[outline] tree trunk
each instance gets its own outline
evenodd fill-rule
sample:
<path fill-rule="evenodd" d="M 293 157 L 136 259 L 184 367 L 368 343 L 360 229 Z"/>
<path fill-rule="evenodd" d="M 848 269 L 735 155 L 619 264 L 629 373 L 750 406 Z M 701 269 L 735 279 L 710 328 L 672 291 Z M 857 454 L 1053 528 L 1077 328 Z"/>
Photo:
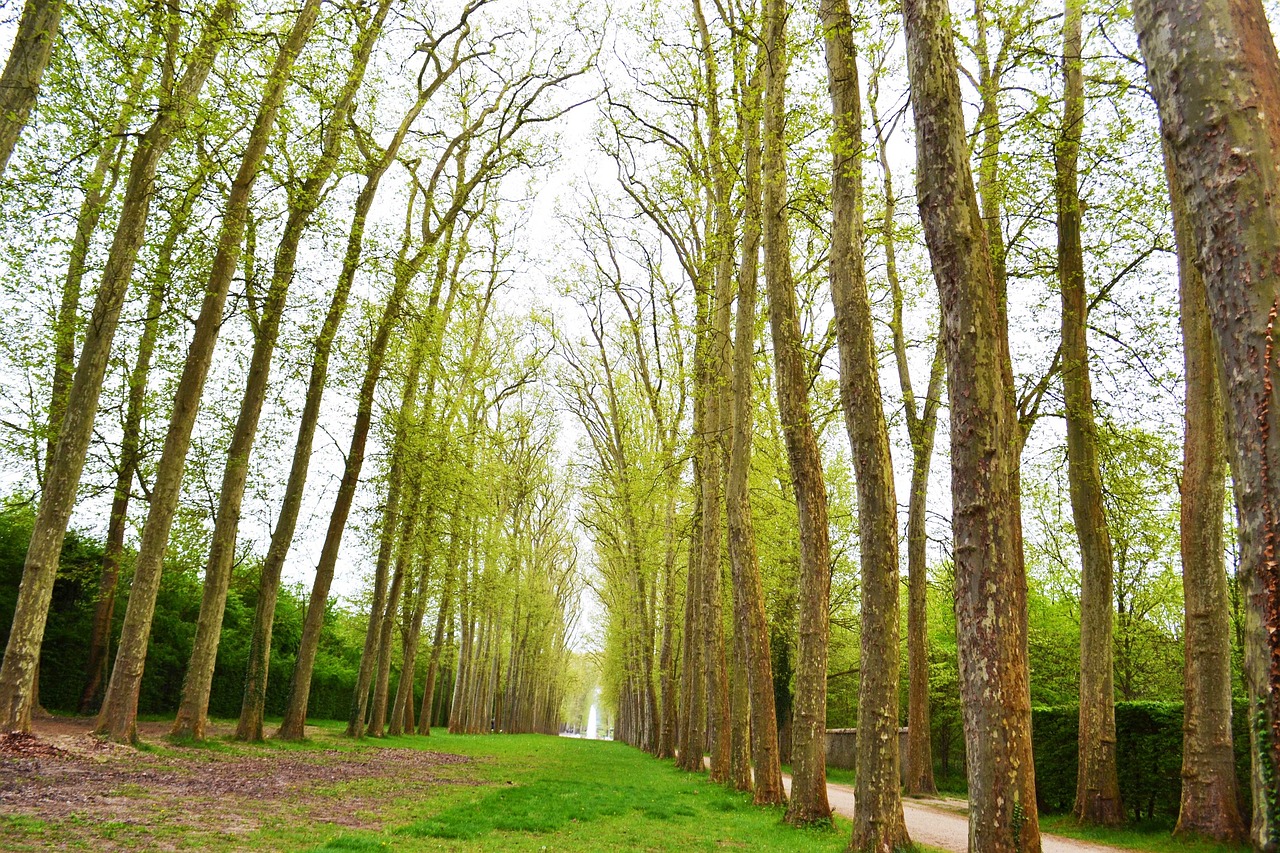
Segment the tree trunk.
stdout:
<path fill-rule="evenodd" d="M 661 699 L 659 733 L 656 754 L 657 758 L 674 758 L 676 751 L 677 716 L 675 634 L 676 609 L 675 605 L 677 544 L 675 503 L 678 480 L 673 477 L 667 481 L 667 503 L 664 526 L 663 613 L 662 639 L 660 653 L 660 683 Z M 674 462 L 668 461 L 673 470 L 678 470 Z"/>
<path fill-rule="evenodd" d="M 767 58 L 763 129 L 763 195 L 762 212 L 765 267 L 779 412 L 798 506 L 800 551 L 798 641 L 791 757 L 793 779 L 786 821 L 796 825 L 830 822 L 825 775 L 826 679 L 828 649 L 828 610 L 830 578 L 827 502 L 819 447 L 809 412 L 807 363 L 803 348 L 790 260 L 790 236 L 787 209 L 785 120 L 786 82 L 789 60 L 786 42 L 786 5 L 784 0 L 766 0 L 764 18 Z"/>
<path fill-rule="evenodd" d="M 178 239 L 188 228 L 190 211 L 206 182 L 207 173 L 203 170 L 188 190 L 182 204 L 171 218 L 169 228 L 159 250 L 157 264 L 152 280 L 135 363 L 129 378 L 129 392 L 125 417 L 122 426 L 122 438 L 117 475 L 103 558 L 103 564 L 90 639 L 86 683 L 80 700 L 79 713 L 86 716 L 96 709 L 108 672 L 109 647 L 121 558 L 124 552 L 128 508 L 132 494 L 132 483 L 141 459 L 142 424 L 152 357 L 159 332 L 164 302 L 171 284 L 172 257 Z"/>
<path fill-rule="evenodd" d="M 712 212 L 707 259 L 713 263 L 713 286 L 708 294 L 709 309 L 698 332 L 708 338 L 702 352 L 706 362 L 703 368 L 704 421 L 697 440 L 702 459 L 702 490 L 701 565 L 703 621 L 708 712 L 708 746 L 711 760 L 710 779 L 721 782 L 731 781 L 731 729 L 728 672 L 726 663 L 722 611 L 722 496 L 726 450 L 724 425 L 728 422 L 730 325 L 734 263 L 734 227 L 731 208 L 731 181 L 724 160 L 724 141 L 719 105 L 718 63 L 700 0 L 694 0 L 693 6 L 700 35 L 708 129 L 707 149 Z"/>
<path fill-rule="evenodd" d="M 405 433 L 415 410 L 419 380 L 419 371 L 422 360 L 417 343 L 410 357 L 409 370 L 404 382 L 388 474 L 387 498 L 383 508 L 379 545 L 375 566 L 374 589 L 352 707 L 346 732 L 347 736 L 360 738 L 364 735 L 369 694 L 377 666 L 381 634 L 380 625 L 386 605 L 387 590 L 397 534 L 401 524 L 400 502 L 404 483 Z M 423 340 L 419 334 L 417 341 Z"/>
<path fill-rule="evenodd" d="M 60 0 L 27 0 L 24 5 L 14 43 L 0 79 L 0 177 L 2 177 L 21 133 L 36 102 L 42 78 L 56 42 L 64 3 Z"/>
<path fill-rule="evenodd" d="M 460 569 L 455 559 L 447 568 L 441 600 L 438 607 L 437 623 L 434 634 L 432 650 L 419 718 L 418 734 L 429 736 L 434 717 L 433 710 L 442 652 L 445 638 L 446 624 L 452 624 L 452 595 L 453 577 Z M 460 531 L 455 530 L 460 539 Z"/>
<path fill-rule="evenodd" d="M 985 232 L 971 175 L 950 14 L 946 0 L 903 0 L 912 107 L 917 131 L 919 209 L 942 304 L 952 422 L 952 481 L 956 576 L 957 638 L 965 727 L 970 808 L 970 850 L 985 853 L 1039 853 L 1040 843 L 1031 744 L 1026 595 L 1017 473 L 1021 433 L 1005 368 L 1009 346 Z"/>
<path fill-rule="evenodd" d="M 1182 193 L 1174 176 L 1166 142 L 1164 150 L 1179 263 L 1180 315 L 1184 355 L 1185 395 L 1184 442 L 1180 529 L 1185 616 L 1184 732 L 1181 805 L 1175 836 L 1210 838 L 1221 843 L 1242 844 L 1247 833 L 1239 809 L 1232 735 L 1231 656 L 1231 617 L 1224 552 L 1223 515 L 1227 461 L 1222 394 L 1218 377 L 1204 281 L 1195 265 L 1194 239 Z"/>
<path fill-rule="evenodd" d="M 1062 376 L 1067 437 L 1068 476 L 1072 510 L 1082 562 L 1079 723 L 1077 789 L 1073 813 L 1081 823 L 1117 827 L 1125 821 L 1117 773 L 1113 673 L 1113 562 L 1111 541 L 1105 513 L 1096 424 L 1089 371 L 1086 283 L 1081 235 L 1082 210 L 1078 187 L 1078 158 L 1084 120 L 1084 96 L 1081 52 L 1083 10 L 1081 0 L 1066 0 L 1063 35 L 1064 106 L 1060 136 L 1055 153 L 1059 280 L 1062 303 Z"/>
<path fill-rule="evenodd" d="M 705 665 L 705 644 L 702 639 L 702 624 L 700 610 L 703 592 L 701 559 L 702 525 L 702 470 L 699 458 L 694 454 L 692 493 L 694 506 L 691 520 L 685 602 L 682 659 L 680 742 L 678 748 L 678 766 L 689 772 L 704 771 L 703 754 L 707 740 L 706 682 L 703 676 Z M 695 436 L 702 427 L 705 409 L 698 372 L 705 359 L 702 352 L 706 338 L 700 338 L 695 344 L 694 360 L 695 390 L 693 428 Z M 699 304 L 699 323 L 707 301 L 704 292 L 695 296 Z"/>
<path fill-rule="evenodd" d="M 158 163 L 193 108 L 236 8 L 235 0 L 219 0 L 176 86 L 172 82 L 173 71 L 166 66 L 165 95 L 154 123 L 143 135 L 133 156 L 119 221 L 103 272 L 73 381 L 54 459 L 50 463 L 33 530 L 3 663 L 0 667 L 0 731 L 29 731 L 34 679 L 61 551 L 97 413 L 101 389 L 119 316 L 145 232 Z M 172 31 L 174 41 L 181 34 Z"/>
<path fill-rule="evenodd" d="M 261 573 L 241 715 L 236 737 L 243 740 L 261 740 L 263 736 L 263 718 L 270 654 L 272 623 L 284 563 L 290 551 L 303 499 L 334 340 L 347 308 L 350 291 L 359 268 L 368 216 L 384 175 L 394 161 L 406 135 L 436 88 L 434 84 L 419 92 L 418 98 L 402 120 L 390 143 L 369 166 L 365 182 L 356 200 L 341 272 L 321 329 L 317 335 L 311 369 L 290 470 L 276 523 Z M 364 701 L 359 699 L 362 685 L 366 699 L 369 681 L 367 668 L 362 667 L 353 706 L 363 715 Z M 375 582 L 375 605 L 385 597 L 386 580 L 385 563 L 380 586 Z M 362 731 L 363 721 L 359 726 L 349 723 L 348 736 Z"/>
<path fill-rule="evenodd" d="M 1280 63 L 1262 5 L 1258 0 L 1210 0 L 1192 5 L 1165 0 L 1139 0 L 1133 4 L 1138 35 L 1172 161 L 1173 182 L 1185 205 L 1185 218 L 1206 292 L 1209 320 L 1217 350 L 1217 367 L 1228 415 L 1231 472 L 1238 507 L 1240 550 L 1239 580 L 1245 597 L 1245 680 L 1249 695 L 1254 815 L 1250 832 L 1255 850 L 1280 850 L 1280 817 L 1275 795 L 1280 758 L 1280 573 L 1275 560 L 1280 529 L 1280 427 L 1280 395 L 1273 379 L 1275 321 L 1280 304 L 1280 272 L 1273 260 L 1280 240 L 1280 215 L 1272 204 L 1280 185 Z M 1205 424 L 1216 416 L 1206 411 Z M 1211 596 L 1215 582 L 1203 591 Z"/>
<path fill-rule="evenodd" d="M 370 348 L 369 359 L 359 394 L 356 420 L 343 474 L 335 501 L 308 605 L 284 718 L 276 736 L 285 739 L 302 739 L 304 732 L 311 676 L 319 643 L 328 594 L 335 572 L 338 554 L 363 464 L 368 435 L 372 424 L 373 399 L 382 370 L 386 349 L 398 310 L 391 317 L 385 312 Z"/>
<path fill-rule="evenodd" d="M 202 739 L 234 552 L 240 512 L 250 456 L 269 379 L 270 363 L 295 263 L 296 245 L 318 201 L 304 198 L 300 206 L 292 205 L 263 312 L 258 326 L 239 414 L 232 435 L 221 486 L 213 536 L 206 565 L 202 600 L 179 708 L 170 735 Z M 272 134 L 294 62 L 305 45 L 319 13 L 320 0 L 307 0 L 295 19 L 266 84 L 261 105 L 225 209 L 214 260 L 169 425 L 173 443 L 166 437 L 166 454 L 162 458 L 147 524 L 159 524 L 162 529 L 156 540 L 160 553 L 150 558 L 140 548 L 138 564 L 160 568 L 168 539 L 168 530 L 180 491 L 182 475 L 203 388 L 211 363 L 229 286 L 239 263 L 253 185 Z M 320 169 L 307 182 L 320 188 L 329 176 L 320 174 L 325 159 L 322 154 Z M 158 489 L 162 480 L 173 483 L 173 488 Z M 344 115 L 350 99 L 334 112 Z M 161 501 L 173 501 L 167 509 Z"/>
<path fill-rule="evenodd" d="M 846 0 L 822 0 L 821 13 L 833 115 L 832 228 L 830 279 L 839 352 L 840 390 L 855 471 L 858 502 L 861 598 L 860 667 L 856 745 L 856 787 L 853 834 L 849 850 L 887 853 L 911 846 L 901 804 L 898 745 L 899 619 L 897 507 L 887 425 L 883 409 L 870 301 L 865 278 L 862 167 L 862 113 L 851 17 Z"/>
<path fill-rule="evenodd" d="M 726 491 L 728 542 L 733 582 L 735 643 L 741 650 L 749 694 L 752 758 L 754 766 L 754 803 L 778 805 L 786 801 L 781 775 L 768 622 L 756 548 L 749 487 L 755 409 L 753 399 L 756 316 L 761 219 L 761 164 L 759 119 L 762 81 L 760 71 L 764 59 L 761 55 L 754 73 L 744 87 L 741 113 L 745 166 L 743 230 L 733 357 L 730 416 L 732 429 Z"/>
<path fill-rule="evenodd" d="M 928 487 L 945 363 L 942 333 L 939 329 L 930 369 L 928 386 L 923 406 L 918 405 L 911 378 L 903 319 L 904 301 L 897 265 L 895 226 L 897 201 L 884 131 L 876 106 L 876 99 L 871 97 L 870 108 L 877 141 L 877 153 L 883 176 L 884 214 L 882 222 L 882 241 L 885 254 L 885 275 L 890 287 L 893 310 L 891 326 L 894 353 L 912 452 L 912 463 L 906 535 L 908 563 L 908 676 L 907 793 L 914 796 L 936 795 L 931 744 L 929 676 L 927 540 L 926 516 Z M 873 68 L 872 84 L 877 90 L 881 68 Z"/>

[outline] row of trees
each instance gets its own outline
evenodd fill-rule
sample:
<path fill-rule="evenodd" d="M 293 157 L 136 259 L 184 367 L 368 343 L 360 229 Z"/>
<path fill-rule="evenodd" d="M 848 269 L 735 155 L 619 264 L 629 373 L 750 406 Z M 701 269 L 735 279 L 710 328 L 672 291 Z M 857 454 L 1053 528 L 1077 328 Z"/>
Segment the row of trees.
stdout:
<path fill-rule="evenodd" d="M 77 505 L 112 499 L 82 704 L 105 736 L 132 740 L 166 554 L 188 521 L 199 529 L 202 594 L 174 734 L 202 738 L 247 498 L 255 488 L 271 500 L 238 736 L 261 738 L 277 600 L 307 498 L 317 434 L 338 432 L 333 492 L 311 506 L 326 522 L 278 736 L 303 737 L 324 623 L 348 530 L 367 530 L 373 568 L 349 733 L 407 732 L 446 715 L 454 730 L 551 730 L 565 694 L 577 587 L 573 515 L 592 537 L 609 697 L 624 739 L 713 777 L 779 804 L 783 754 L 794 771 L 787 818 L 798 825 L 829 820 L 823 756 L 830 680 L 857 674 L 857 801 L 853 847 L 887 851 L 908 845 L 898 784 L 900 566 L 895 443 L 911 459 L 905 531 L 910 791 L 930 791 L 928 489 L 939 420 L 950 431 L 950 525 L 943 530 L 953 607 L 973 850 L 1039 849 L 1030 723 L 1028 550 L 1064 570 L 1080 638 L 1078 818 L 1103 825 L 1123 819 L 1115 756 L 1116 655 L 1142 620 L 1128 568 L 1150 544 L 1106 488 L 1147 461 L 1104 440 L 1184 422 L 1180 507 L 1187 716 L 1181 831 L 1232 840 L 1243 833 L 1231 769 L 1232 597 L 1223 559 L 1224 457 L 1230 461 L 1239 533 L 1237 639 L 1250 711 L 1255 847 L 1275 850 L 1274 788 L 1280 743 L 1277 667 L 1272 338 L 1277 303 L 1271 194 L 1280 63 L 1259 2 L 1135 2 L 1136 45 L 1122 13 L 1065 2 L 975 3 L 957 18 L 946 0 L 792 6 L 784 1 L 628 9 L 612 60 L 597 65 L 591 21 L 575 9 L 560 23 L 483 0 L 446 10 L 381 0 L 278 10 L 239 1 L 75 4 L 27 1 L 4 75 L 0 149 L 10 313 L 3 335 L 10 457 L 25 462 L 37 505 L 0 676 L 0 725 L 27 730 L 36 703 L 42 643 L 67 529 Z M 596 143 L 619 192 L 588 182 L 567 222 L 579 251 L 560 283 L 575 306 L 545 335 L 528 336 L 499 297 L 518 267 L 508 195 L 520 176 L 549 167 L 556 147 L 540 129 L 572 108 L 575 81 L 599 66 L 606 77 Z M 1023 496 L 1043 493 L 1022 460 L 1064 446 L 1073 542 L 1051 522 L 1025 547 Z M 917 220 L 899 209 L 899 145 L 907 103 L 913 115 Z M 584 435 L 574 490 L 557 464 L 555 408 L 573 415 Z M 277 432 L 289 476 L 251 478 Z M 1153 310 L 1174 279 L 1159 255 L 1177 253 L 1180 311 Z M 147 504 L 135 548 L 127 530 L 136 490 Z M 899 387 L 880 383 L 882 326 Z M 114 600 L 125 573 L 129 600 L 115 637 Z M 1033 429 L 1047 412 L 1061 417 L 1066 435 Z M 831 652 L 847 653 L 857 672 L 830 672 Z M 881 184 L 868 193 L 863 171 L 874 162 Z M 427 685 L 419 706 L 413 673 L 424 665 Z M 432 650 L 419 648 L 434 603 Z"/>
<path fill-rule="evenodd" d="M 1110 826 L 1125 820 L 1116 769 L 1115 695 L 1167 697 L 1171 687 L 1141 673 L 1144 650 L 1185 662 L 1186 726 L 1180 832 L 1274 846 L 1270 657 L 1269 529 L 1270 299 L 1261 244 L 1233 244 L 1196 216 L 1261 217 L 1266 190 L 1246 196 L 1237 181 L 1269 179 L 1270 147 L 1235 141 L 1269 86 L 1248 76 L 1274 67 L 1275 50 L 1261 8 L 1204 21 L 1159 2 L 1137 10 L 1140 43 L 1123 14 L 1081 4 L 904 2 L 901 19 L 889 6 L 716 4 L 713 13 L 697 0 L 682 10 L 640 8 L 622 25 L 639 33 L 633 53 L 621 51 L 597 133 L 599 155 L 619 176 L 615 193 L 591 183 L 566 221 L 580 251 L 565 277 L 588 333 L 562 341 L 570 408 L 586 429 L 583 520 L 591 534 L 608 625 L 602 639 L 607 688 L 623 739 L 696 771 L 708 751 L 711 777 L 780 803 L 779 755 L 789 755 L 794 778 L 787 819 L 798 824 L 828 819 L 823 760 L 827 697 L 843 674 L 857 681 L 858 796 L 852 850 L 893 850 L 908 843 L 898 790 L 900 538 L 896 487 L 905 482 L 908 791 L 931 792 L 929 583 L 952 590 L 973 850 L 1034 850 L 1039 846 L 1030 726 L 1032 665 L 1052 662 L 1061 619 L 1080 643 L 1069 678 L 1079 697 L 1078 819 Z M 1241 818 L 1231 742 L 1232 678 L 1254 701 L 1252 821 Z M 950 433 L 950 525 L 928 523 L 930 468 L 939 419 Z M 899 208 L 899 153 L 906 99 L 914 116 L 918 220 Z M 1227 577 L 1224 509 L 1228 457 L 1240 520 L 1238 586 Z M 1181 509 L 1181 591 L 1164 584 L 1171 555 L 1164 517 Z M 1069 517 L 1043 478 L 1050 459 L 1063 459 Z M 1184 424 L 1182 469 L 1160 463 L 1179 421 Z M 1211 51 L 1215 62 L 1196 67 L 1196 89 L 1161 90 Z M 946 559 L 927 573 L 929 528 L 941 529 Z M 1213 28 L 1245 28 L 1239 45 L 1204 41 Z M 755 300 L 763 270 L 769 333 L 763 336 Z M 894 365 L 898 388 L 881 390 L 881 361 Z M 853 663 L 853 673 L 828 671 L 828 650 Z M 843 412 L 848 455 L 828 433 Z M 878 166 L 879 186 L 864 188 L 864 167 Z M 937 302 L 918 286 L 926 275 L 937 283 Z M 1180 311 L 1158 307 L 1178 287 Z M 895 476 L 893 446 L 911 461 Z M 1034 431 L 1046 413 L 1065 425 Z M 860 648 L 843 652 L 849 624 Z M 1162 113 L 1145 97 L 1148 75 Z M 1029 634 L 1029 608 L 1043 620 Z"/>
<path fill-rule="evenodd" d="M 578 586 L 552 414 L 538 403 L 546 354 L 501 304 L 516 262 L 503 188 L 554 156 L 543 128 L 573 106 L 569 88 L 592 62 L 591 34 L 549 22 L 521 26 L 527 15 L 475 0 L 448 9 L 387 1 L 328 4 L 310 0 L 288 10 L 227 0 L 193 5 L 126 1 L 94 4 L 29 3 L 8 64 L 28 82 L 4 91 L 29 98 L 4 109 L 10 149 L 29 113 L 34 118 L 4 177 L 10 306 L 26 321 L 6 338 L 6 370 L 31 382 L 26 401 L 11 400 L 10 446 L 33 467 L 36 510 L 0 676 L 3 727 L 27 731 L 37 706 L 41 648 L 68 526 L 76 506 L 99 506 L 105 474 L 111 509 L 79 710 L 97 713 L 97 731 L 116 740 L 133 740 L 157 601 L 173 545 L 199 549 L 203 590 L 172 733 L 204 739 L 232 576 L 246 556 L 245 497 L 275 509 L 260 564 L 237 737 L 262 739 L 281 587 L 305 507 L 327 516 L 277 736 L 303 738 L 334 581 L 353 552 L 348 531 L 366 529 L 376 549 L 349 726 L 353 735 L 426 731 L 434 718 L 462 729 L 555 730 Z M 321 432 L 342 443 L 337 460 L 315 452 Z M 262 445 L 293 462 L 275 481 Z M 145 506 L 136 547 L 127 533 L 140 492 Z M 308 474 L 327 467 L 331 477 L 318 500 Z M 40 321 L 45 281 L 57 309 Z M 120 620 L 115 599 L 127 579 L 127 606 Z M 415 692 L 418 669 L 427 671 L 421 706 Z"/>

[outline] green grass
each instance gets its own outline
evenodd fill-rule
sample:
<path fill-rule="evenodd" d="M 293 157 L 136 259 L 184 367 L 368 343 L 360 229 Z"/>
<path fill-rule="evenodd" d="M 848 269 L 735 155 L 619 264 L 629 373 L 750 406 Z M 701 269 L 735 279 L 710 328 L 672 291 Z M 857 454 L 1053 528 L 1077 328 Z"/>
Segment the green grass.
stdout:
<path fill-rule="evenodd" d="M 1167 826 L 1143 825 L 1139 824 L 1117 829 L 1111 829 L 1080 826 L 1072 815 L 1041 815 L 1040 820 L 1042 832 L 1149 853 L 1243 853 L 1250 848 L 1246 845 L 1221 844 L 1209 841 L 1174 838 Z"/>
<path fill-rule="evenodd" d="M 196 748 L 161 737 L 149 740 L 146 755 L 153 766 L 199 769 L 208 759 L 278 754 L 304 760 L 306 751 L 343 750 L 357 762 L 366 751 L 388 748 L 428 750 L 466 755 L 475 760 L 462 764 L 434 765 L 414 778 L 343 778 L 289 792 L 278 798 L 236 806 L 236 814 L 250 819 L 247 826 L 233 827 L 216 820 L 195 826 L 183 822 L 181 813 L 151 812 L 146 821 L 114 814 L 100 819 L 88 811 L 61 818 L 0 817 L 0 849 L 93 849 L 108 846 L 136 849 L 217 850 L 386 851 L 451 850 L 670 851 L 735 849 L 757 851 L 844 851 L 851 825 L 841 818 L 831 827 L 803 830 L 785 825 L 781 808 L 756 808 L 748 795 L 734 792 L 619 743 L 530 735 L 455 736 L 436 729 L 430 738 L 408 736 L 356 742 L 343 737 L 343 723 L 322 723 L 316 736 L 307 742 L 248 745 L 222 739 Z M 147 799 L 146 781 L 121 779 L 112 787 L 117 795 Z M 367 829 L 346 829 L 326 818 L 357 818 Z"/>

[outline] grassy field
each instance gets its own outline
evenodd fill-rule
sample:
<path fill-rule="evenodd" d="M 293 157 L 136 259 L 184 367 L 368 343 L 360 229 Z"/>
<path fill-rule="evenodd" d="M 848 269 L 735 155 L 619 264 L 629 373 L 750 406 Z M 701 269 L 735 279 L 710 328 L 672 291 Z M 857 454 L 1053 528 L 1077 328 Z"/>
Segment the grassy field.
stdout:
<path fill-rule="evenodd" d="M 1249 845 L 1229 845 L 1200 840 L 1189 840 L 1172 837 L 1170 829 L 1164 825 L 1135 825 L 1118 829 L 1102 829 L 1079 826 L 1071 815 L 1040 815 L 1042 832 L 1065 836 L 1086 841 L 1092 841 L 1120 848 L 1148 853 L 1247 853 Z"/>
<path fill-rule="evenodd" d="M 311 851 L 420 850 L 684 850 L 841 851 L 848 842 L 849 823 L 838 819 L 834 829 L 797 830 L 782 823 L 782 810 L 753 807 L 749 799 L 618 743 L 539 736 L 453 736 L 439 730 L 429 738 L 403 737 L 356 744 L 342 737 L 340 724 L 322 724 L 308 743 L 248 746 L 217 738 L 200 747 L 148 737 L 145 750 L 103 746 L 103 756 L 64 753 L 37 759 L 0 758 L 0 850 L 95 849 L 307 850 Z M 430 751 L 467 757 L 444 761 Z"/>

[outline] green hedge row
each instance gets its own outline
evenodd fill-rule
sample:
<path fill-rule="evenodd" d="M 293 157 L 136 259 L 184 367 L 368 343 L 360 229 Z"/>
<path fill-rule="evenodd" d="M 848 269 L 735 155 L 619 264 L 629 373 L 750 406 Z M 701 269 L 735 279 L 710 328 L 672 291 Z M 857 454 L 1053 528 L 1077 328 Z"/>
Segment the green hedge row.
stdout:
<path fill-rule="evenodd" d="M 1171 702 L 1121 702 L 1116 704 L 1117 758 L 1121 795 L 1127 811 L 1134 820 L 1176 823 L 1180 805 L 1183 732 L 1183 704 Z M 1033 708 L 1033 744 L 1038 805 L 1046 813 L 1070 812 L 1075 800 L 1077 765 L 1078 708 L 1074 706 Z M 1240 698 L 1233 709 L 1234 744 L 1241 811 L 1246 817 L 1250 814 L 1248 718 L 1246 701 Z"/>
<path fill-rule="evenodd" d="M 54 712 L 75 713 L 86 679 L 89 639 L 97 597 L 103 554 L 102 542 L 72 531 L 64 544 L 42 646 L 39 692 L 42 707 Z M 176 711 L 191 650 L 203 589 L 197 568 L 170 561 L 162 574 L 139 699 L 140 714 L 167 715 Z M 257 565 L 247 564 L 236 569 L 229 593 L 214 675 L 209 715 L 234 719 L 239 715 L 257 597 Z M 343 623 L 360 617 L 342 610 L 332 601 L 326 615 L 309 698 L 309 716 L 318 719 L 346 719 L 350 710 L 364 634 Z M 307 595 L 305 588 L 283 587 L 277 602 L 266 707 L 269 717 L 282 714 L 300 640 Z M 7 641 L 31 532 L 32 508 L 0 502 L 0 650 Z M 127 554 L 115 609 L 110 654 L 114 658 L 128 597 L 132 555 Z"/>

